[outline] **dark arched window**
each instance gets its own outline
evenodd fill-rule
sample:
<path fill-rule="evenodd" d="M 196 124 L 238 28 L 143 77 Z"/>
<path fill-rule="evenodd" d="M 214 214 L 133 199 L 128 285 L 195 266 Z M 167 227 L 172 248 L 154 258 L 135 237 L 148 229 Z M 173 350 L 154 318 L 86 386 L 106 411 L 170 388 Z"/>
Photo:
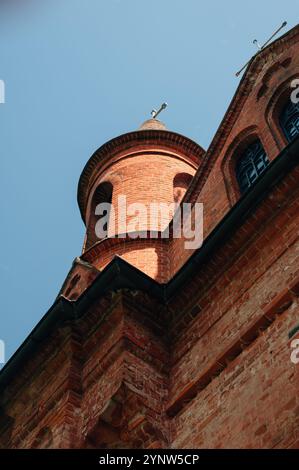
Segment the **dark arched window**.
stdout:
<path fill-rule="evenodd" d="M 287 104 L 284 108 L 280 116 L 280 123 L 286 137 L 290 143 L 299 133 L 299 103 L 296 104 L 289 100 Z"/>
<path fill-rule="evenodd" d="M 251 144 L 247 147 L 240 157 L 237 162 L 236 169 L 236 174 L 240 189 L 241 193 L 244 193 L 256 181 L 259 176 L 266 168 L 270 164 L 266 153 L 259 139 Z"/>
<path fill-rule="evenodd" d="M 175 177 L 173 181 L 173 192 L 174 202 L 178 204 L 181 202 L 191 182 L 193 177 L 190 174 L 186 173 L 180 173 L 175 176 Z"/>
<path fill-rule="evenodd" d="M 87 249 L 99 241 L 96 232 L 96 225 L 98 221 L 101 217 L 96 214 L 96 209 L 99 204 L 106 203 L 110 204 L 112 200 L 112 196 L 113 188 L 112 184 L 109 182 L 102 182 L 97 188 L 94 193 L 92 201 L 89 221 L 87 229 L 87 237 L 86 244 L 85 248 Z M 108 234 L 108 225 L 106 222 L 103 229 L 107 232 L 106 237 Z M 108 216 L 109 219 L 109 213 Z"/>

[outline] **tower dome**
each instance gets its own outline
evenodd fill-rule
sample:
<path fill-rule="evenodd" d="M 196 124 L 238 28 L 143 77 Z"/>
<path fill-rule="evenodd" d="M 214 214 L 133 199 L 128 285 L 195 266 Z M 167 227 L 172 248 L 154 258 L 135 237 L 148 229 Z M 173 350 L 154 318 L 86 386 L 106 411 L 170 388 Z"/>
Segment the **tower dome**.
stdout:
<path fill-rule="evenodd" d="M 164 123 L 156 119 L 152 118 L 147 120 L 139 127 L 139 130 L 167 130 L 167 129 Z"/>

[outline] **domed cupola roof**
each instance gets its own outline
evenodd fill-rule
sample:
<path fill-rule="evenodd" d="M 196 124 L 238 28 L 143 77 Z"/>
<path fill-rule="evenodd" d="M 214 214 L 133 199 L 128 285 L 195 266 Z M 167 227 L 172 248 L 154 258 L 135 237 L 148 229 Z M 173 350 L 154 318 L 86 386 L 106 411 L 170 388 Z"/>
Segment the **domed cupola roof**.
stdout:
<path fill-rule="evenodd" d="M 167 129 L 164 123 L 156 119 L 152 118 L 147 120 L 139 127 L 138 131 L 139 130 L 167 130 Z"/>

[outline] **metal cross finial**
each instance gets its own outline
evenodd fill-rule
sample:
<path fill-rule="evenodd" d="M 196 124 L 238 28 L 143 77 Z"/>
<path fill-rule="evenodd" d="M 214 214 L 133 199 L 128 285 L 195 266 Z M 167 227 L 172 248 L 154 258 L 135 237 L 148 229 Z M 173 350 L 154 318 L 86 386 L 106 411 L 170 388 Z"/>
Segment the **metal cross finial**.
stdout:
<path fill-rule="evenodd" d="M 154 109 L 151 112 L 152 119 L 156 119 L 157 117 L 161 112 L 162 111 L 168 106 L 167 103 L 163 103 L 160 107 L 158 111 Z"/>
<path fill-rule="evenodd" d="M 243 66 L 241 70 L 236 73 L 237 78 L 249 64 L 251 61 L 253 57 L 254 57 L 262 51 L 271 41 L 287 24 L 287 23 L 288 22 L 284 21 L 278 30 L 274 32 L 270 38 L 261 46 L 256 39 L 252 42 L 257 46 L 258 50 L 258 52 Z"/>

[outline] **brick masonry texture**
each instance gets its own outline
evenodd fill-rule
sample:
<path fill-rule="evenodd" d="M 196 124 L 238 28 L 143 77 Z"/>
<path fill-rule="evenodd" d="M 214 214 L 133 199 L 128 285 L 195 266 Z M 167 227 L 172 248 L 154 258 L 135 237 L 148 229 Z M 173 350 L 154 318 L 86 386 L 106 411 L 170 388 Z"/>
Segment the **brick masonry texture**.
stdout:
<path fill-rule="evenodd" d="M 59 312 L 56 302 L 47 315 L 47 319 L 57 317 L 53 326 L 46 326 L 43 334 L 34 332 L 30 353 L 15 366 L 14 373 L 1 382 L 5 369 L 1 373 L 0 448 L 299 448 L 299 366 L 291 362 L 291 339 L 298 338 L 299 310 L 299 167 L 297 162 L 271 184 L 256 203 L 230 231 L 228 235 L 213 246 L 208 256 L 196 264 L 193 250 L 185 250 L 184 239 L 161 239 L 161 232 L 172 222 L 165 211 L 155 239 L 149 238 L 149 220 L 140 218 L 140 227 L 147 232 L 146 239 L 114 238 L 112 232 L 103 240 L 90 239 L 89 227 L 94 226 L 93 202 L 96 189 L 108 181 L 112 186 L 112 203 L 121 195 L 126 195 L 128 202 L 142 202 L 148 206 L 152 201 L 170 203 L 178 196 L 182 202 L 204 203 L 204 236 L 206 242 L 239 204 L 240 196 L 234 170 L 239 153 L 255 138 L 259 137 L 272 163 L 285 159 L 287 143 L 279 123 L 279 112 L 290 95 L 292 78 L 299 78 L 299 30 L 297 26 L 260 53 L 251 63 L 207 152 L 187 138 L 168 131 L 161 123 L 149 120 L 139 130 L 114 139 L 99 149 L 88 162 L 80 178 L 78 196 L 80 210 L 87 227 L 87 233 L 81 257 L 76 258 L 58 296 Z M 94 288 L 107 271 L 116 255 L 144 273 L 144 289 L 122 286 L 111 288 L 109 281 L 102 291 Z M 168 286 L 192 266 L 193 270 L 169 297 L 155 295 L 155 288 Z"/>

